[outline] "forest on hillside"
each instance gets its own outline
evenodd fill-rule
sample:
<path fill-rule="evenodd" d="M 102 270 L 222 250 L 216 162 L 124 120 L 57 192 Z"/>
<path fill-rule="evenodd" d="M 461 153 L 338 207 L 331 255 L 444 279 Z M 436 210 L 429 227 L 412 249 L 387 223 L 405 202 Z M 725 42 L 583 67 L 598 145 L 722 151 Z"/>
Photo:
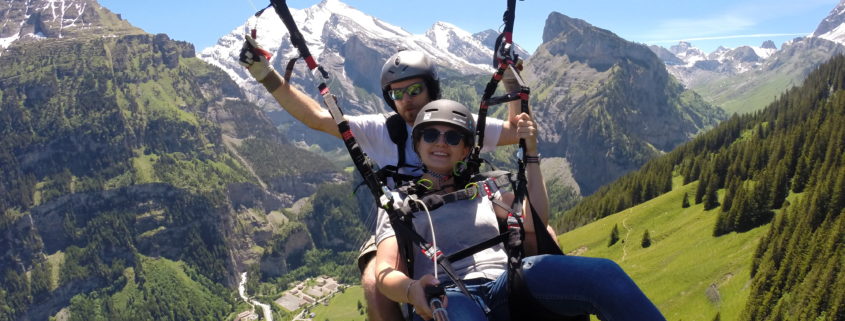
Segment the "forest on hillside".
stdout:
<path fill-rule="evenodd" d="M 700 181 L 692 201 L 704 204 L 704 209 L 718 209 L 718 220 L 713 229 L 714 236 L 746 231 L 769 222 L 773 225 L 754 253 L 752 272 L 752 290 L 742 320 L 845 320 L 845 214 L 845 153 L 845 57 L 837 56 L 811 73 L 802 86 L 790 89 L 764 110 L 751 114 L 734 116 L 713 130 L 702 135 L 664 156 L 649 162 L 641 170 L 631 173 L 604 187 L 555 220 L 558 231 L 567 231 L 649 200 L 672 189 L 672 176 L 681 174 L 684 184 Z"/>

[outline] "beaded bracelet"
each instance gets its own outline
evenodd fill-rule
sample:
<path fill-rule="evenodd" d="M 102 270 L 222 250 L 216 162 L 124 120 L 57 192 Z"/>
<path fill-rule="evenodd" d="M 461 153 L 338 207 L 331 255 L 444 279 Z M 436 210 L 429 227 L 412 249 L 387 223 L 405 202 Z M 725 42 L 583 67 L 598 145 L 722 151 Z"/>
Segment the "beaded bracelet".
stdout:
<path fill-rule="evenodd" d="M 408 303 L 411 303 L 410 292 L 410 290 L 413 285 L 413 284 L 417 282 L 417 280 L 411 280 L 413 281 L 409 282 L 407 287 L 406 288 L 406 296 Z"/>
<path fill-rule="evenodd" d="M 526 156 L 525 158 L 525 162 L 528 163 L 535 163 L 539 164 L 540 162 L 540 157 L 539 155 L 537 156 Z"/>

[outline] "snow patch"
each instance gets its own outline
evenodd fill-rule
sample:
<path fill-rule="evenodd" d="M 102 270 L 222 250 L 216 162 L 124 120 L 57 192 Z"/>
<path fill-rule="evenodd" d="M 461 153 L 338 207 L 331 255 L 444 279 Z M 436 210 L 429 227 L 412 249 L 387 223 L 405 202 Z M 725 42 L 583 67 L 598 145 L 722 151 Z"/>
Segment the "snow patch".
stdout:
<path fill-rule="evenodd" d="M 769 48 L 764 48 L 760 47 L 752 46 L 752 50 L 754 51 L 756 55 L 762 59 L 766 59 L 772 55 L 776 52 L 777 52 L 777 49 Z"/>
<path fill-rule="evenodd" d="M 0 38 L 0 48 L 5 49 L 9 47 L 14 41 L 20 38 L 20 37 L 19 33 L 10 37 L 2 38 Z"/>
<path fill-rule="evenodd" d="M 826 33 L 817 37 L 824 39 L 839 43 L 845 45 L 845 24 L 843 24 Z"/>

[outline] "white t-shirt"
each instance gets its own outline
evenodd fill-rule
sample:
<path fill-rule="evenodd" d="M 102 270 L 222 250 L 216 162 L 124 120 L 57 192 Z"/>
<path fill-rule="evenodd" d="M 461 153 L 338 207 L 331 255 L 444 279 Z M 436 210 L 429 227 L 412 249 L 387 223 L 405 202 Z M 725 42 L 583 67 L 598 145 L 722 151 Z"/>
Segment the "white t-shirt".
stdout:
<path fill-rule="evenodd" d="M 386 123 L 386 114 L 369 114 L 367 115 L 345 116 L 354 135 L 362 150 L 380 167 L 398 164 L 397 148 L 390 138 Z M 413 149 L 412 127 L 406 123 L 407 137 L 405 148 L 405 162 L 414 168 L 401 168 L 399 173 L 417 176 L 422 174 L 421 170 L 422 162 Z M 481 152 L 487 152 L 495 150 L 503 127 L 504 121 L 489 116 L 486 120 L 484 147 Z M 473 114 L 477 121 L 479 115 Z"/>

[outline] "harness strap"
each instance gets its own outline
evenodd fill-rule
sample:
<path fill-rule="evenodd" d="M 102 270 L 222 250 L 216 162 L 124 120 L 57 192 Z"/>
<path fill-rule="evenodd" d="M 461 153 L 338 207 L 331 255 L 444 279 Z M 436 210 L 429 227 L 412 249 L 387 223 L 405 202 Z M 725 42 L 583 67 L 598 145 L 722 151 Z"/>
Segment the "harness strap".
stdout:
<path fill-rule="evenodd" d="M 407 140 L 407 132 L 405 120 L 397 113 L 391 113 L 386 120 L 386 125 L 391 141 L 396 145 L 397 149 L 398 161 L 396 167 L 399 168 L 406 166 L 406 161 L 405 148 Z"/>
<path fill-rule="evenodd" d="M 510 231 L 502 233 L 490 239 L 486 240 L 454 253 L 448 256 L 449 260 L 454 262 L 466 258 L 475 254 L 483 250 L 491 247 L 497 244 L 506 242 L 510 236 Z"/>
<path fill-rule="evenodd" d="M 477 175 L 476 178 L 487 178 L 482 181 L 475 182 L 468 184 L 466 188 L 445 194 L 430 194 L 419 198 L 418 200 L 424 203 L 428 210 L 434 210 L 446 204 L 457 201 L 473 199 L 477 197 L 488 197 L 493 203 L 510 211 L 510 207 L 493 197 L 499 190 L 512 184 L 509 176 L 512 173 L 501 171 L 494 171 Z M 410 202 L 397 209 L 406 215 L 423 210 L 422 206 L 416 202 Z M 414 195 L 422 192 L 416 184 L 411 184 L 399 188 L 404 193 L 410 195 Z"/>

